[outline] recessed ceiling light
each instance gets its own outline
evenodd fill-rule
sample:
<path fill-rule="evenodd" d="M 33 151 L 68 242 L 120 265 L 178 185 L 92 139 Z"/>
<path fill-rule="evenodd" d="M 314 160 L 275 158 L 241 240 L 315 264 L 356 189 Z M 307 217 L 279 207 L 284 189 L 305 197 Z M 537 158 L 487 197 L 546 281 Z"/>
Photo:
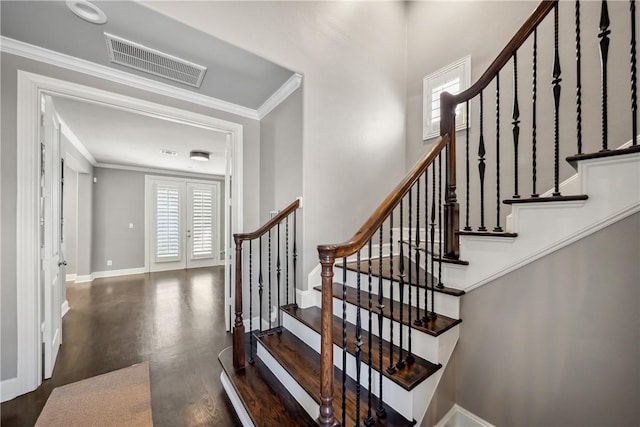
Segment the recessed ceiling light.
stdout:
<path fill-rule="evenodd" d="M 210 158 L 210 154 L 209 152 L 201 151 L 191 151 L 190 154 L 190 158 L 191 160 L 202 161 L 208 161 Z"/>
<path fill-rule="evenodd" d="M 93 4 L 86 0 L 67 0 L 66 3 L 67 7 L 77 16 L 91 23 L 98 24 L 103 24 L 107 22 L 107 18 L 105 13 L 99 8 Z"/>
<path fill-rule="evenodd" d="M 165 149 L 161 149 L 160 152 L 162 154 L 172 156 L 176 156 L 179 154 L 175 151 Z"/>

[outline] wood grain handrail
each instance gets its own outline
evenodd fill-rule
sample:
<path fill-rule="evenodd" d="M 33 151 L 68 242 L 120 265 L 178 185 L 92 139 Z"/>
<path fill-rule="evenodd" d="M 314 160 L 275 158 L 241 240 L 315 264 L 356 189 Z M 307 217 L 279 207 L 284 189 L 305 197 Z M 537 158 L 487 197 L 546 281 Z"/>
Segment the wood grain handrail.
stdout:
<path fill-rule="evenodd" d="M 528 38 L 554 7 L 557 0 L 546 0 L 541 2 L 509 42 L 475 84 L 466 90 L 452 97 L 454 101 L 455 105 L 465 102 L 477 96 L 483 89 L 487 87 L 497 74 L 507 63 L 511 58 L 514 52 L 521 47 Z"/>
<path fill-rule="evenodd" d="M 290 214 L 297 209 L 300 205 L 300 201 L 301 200 L 297 199 L 289 205 L 272 218 L 256 231 L 248 233 L 238 233 L 234 234 L 234 240 L 236 245 L 241 242 L 247 240 L 252 240 L 260 237 L 267 233 L 271 229 L 275 227 L 279 222 Z"/>
<path fill-rule="evenodd" d="M 447 145 L 449 141 L 448 134 L 438 138 L 434 146 L 428 154 L 416 164 L 403 180 L 390 194 L 382 203 L 365 223 L 353 236 L 350 240 L 341 244 L 323 245 L 319 245 L 318 249 L 321 259 L 325 259 L 330 258 L 335 259 L 352 255 L 362 248 L 380 227 L 400 201 L 427 168 L 437 158 L 440 153 Z"/>

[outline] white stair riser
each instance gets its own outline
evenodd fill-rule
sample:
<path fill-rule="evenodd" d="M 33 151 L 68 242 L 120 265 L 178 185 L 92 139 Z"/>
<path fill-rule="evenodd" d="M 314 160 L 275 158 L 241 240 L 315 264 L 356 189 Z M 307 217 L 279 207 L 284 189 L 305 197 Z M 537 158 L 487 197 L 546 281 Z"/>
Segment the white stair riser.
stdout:
<path fill-rule="evenodd" d="M 388 378 L 383 375 L 383 396 L 384 402 L 409 419 L 413 418 L 412 391 L 406 390 Z M 315 331 L 291 316 L 285 313 L 284 318 L 284 327 L 289 331 L 293 333 L 318 353 L 320 353 L 320 335 Z M 367 393 L 369 388 L 368 375 L 368 366 L 366 361 L 361 361 L 361 377 L 362 393 Z M 357 365 L 354 355 L 347 353 L 347 367 L 346 371 L 348 376 L 355 380 L 357 377 L 356 369 Z M 334 344 L 333 348 L 334 356 L 334 366 L 343 369 L 342 360 L 343 352 L 341 348 Z M 372 392 L 375 396 L 379 396 L 379 384 L 380 376 L 377 370 L 372 369 Z"/>
<path fill-rule="evenodd" d="M 433 292 L 435 299 L 435 312 L 455 319 L 459 319 L 459 297 L 454 296 L 438 292 Z M 404 285 L 404 303 L 409 304 L 409 290 L 411 288 L 412 304 L 415 308 L 416 302 L 416 289 L 419 293 L 417 301 L 419 307 L 424 309 L 424 289 L 420 289 L 414 286 Z M 400 287 L 398 282 L 392 282 L 387 279 L 382 279 L 383 291 L 383 297 L 389 298 L 392 285 L 393 287 L 393 301 L 400 301 L 399 289 Z M 357 272 L 349 270 L 347 273 L 347 286 L 356 288 L 357 278 Z M 368 292 L 368 275 L 361 272 L 361 289 Z M 372 277 L 372 293 L 377 296 L 379 281 L 377 277 Z M 428 297 L 429 311 L 431 308 L 431 303 L 432 293 L 429 291 Z M 342 282 L 342 275 L 333 280 L 337 282 Z"/>

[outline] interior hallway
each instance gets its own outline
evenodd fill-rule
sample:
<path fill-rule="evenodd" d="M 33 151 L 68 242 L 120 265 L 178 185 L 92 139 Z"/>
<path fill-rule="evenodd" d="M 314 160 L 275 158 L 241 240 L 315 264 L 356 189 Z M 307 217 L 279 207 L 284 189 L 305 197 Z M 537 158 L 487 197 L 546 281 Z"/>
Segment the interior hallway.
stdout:
<path fill-rule="evenodd" d="M 150 363 L 152 413 L 155 426 L 240 426 L 219 380 L 221 368 L 217 358 L 220 351 L 231 344 L 231 335 L 224 331 L 224 266 L 136 275 L 94 280 L 91 285 L 68 285 L 67 296 L 71 309 L 63 318 L 63 341 L 52 378 L 46 381 L 35 391 L 4 403 L 0 407 L 2 426 L 33 426 L 53 388 L 146 361 Z"/>

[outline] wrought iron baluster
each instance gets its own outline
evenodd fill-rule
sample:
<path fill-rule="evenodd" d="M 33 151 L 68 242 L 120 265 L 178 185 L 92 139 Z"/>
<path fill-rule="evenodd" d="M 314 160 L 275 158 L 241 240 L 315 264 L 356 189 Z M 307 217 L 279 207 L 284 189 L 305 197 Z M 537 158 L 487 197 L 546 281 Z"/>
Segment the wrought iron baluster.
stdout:
<path fill-rule="evenodd" d="M 532 191 L 531 198 L 539 197 L 539 196 L 536 190 L 537 178 L 537 27 L 535 27 L 533 35 L 533 46 L 532 79 Z"/>
<path fill-rule="evenodd" d="M 512 126 L 513 126 L 512 130 L 514 149 L 514 193 L 512 197 L 515 199 L 520 198 L 518 187 L 518 175 L 519 177 L 518 169 L 519 165 L 518 158 L 519 138 L 520 128 L 520 115 L 518 97 L 518 80 L 517 57 L 517 51 L 514 51 L 513 56 L 513 74 L 514 90 L 513 95 Z"/>
<path fill-rule="evenodd" d="M 297 306 L 297 223 L 296 210 L 293 213 L 293 252 L 292 256 L 293 260 L 293 285 L 294 301 L 294 305 Z"/>
<path fill-rule="evenodd" d="M 436 201 L 436 168 L 434 163 L 431 167 L 432 173 L 432 181 L 431 214 L 430 235 L 431 245 L 430 243 L 431 255 L 431 261 L 430 263 L 431 267 L 430 271 L 432 283 L 431 290 L 431 298 L 433 301 L 434 295 L 434 289 L 436 285 L 435 280 L 435 233 L 436 207 L 435 209 Z M 432 319 L 433 313 L 429 313 L 429 308 L 426 304 L 424 312 L 424 323 L 426 324 Z M 437 255 L 440 259 L 440 254 Z"/>
<path fill-rule="evenodd" d="M 272 328 L 272 316 L 271 312 L 272 308 L 272 262 L 271 239 L 271 230 L 269 230 L 268 235 L 268 320 L 269 330 L 273 329 Z"/>
<path fill-rule="evenodd" d="M 277 313 L 278 327 L 282 326 L 280 308 L 281 306 L 281 255 L 280 236 L 281 232 L 280 227 L 280 221 L 277 225 L 277 252 L 276 271 L 277 293 Z"/>
<path fill-rule="evenodd" d="M 404 213 L 404 197 L 400 201 L 400 243 L 399 250 L 400 248 L 399 265 L 399 312 L 399 355 L 398 360 L 396 363 L 396 368 L 401 369 L 405 366 L 403 342 L 404 338 L 404 297 L 405 275 L 404 244 L 404 229 L 403 225 Z"/>
<path fill-rule="evenodd" d="M 383 321 L 384 317 L 383 313 L 384 307 L 383 302 L 383 279 L 382 275 L 383 251 L 383 223 L 380 227 L 379 236 L 379 257 L 378 280 L 378 322 L 379 370 L 379 385 L 378 406 L 376 410 L 376 415 L 380 418 L 384 418 L 386 415 L 386 411 L 383 405 L 383 326 Z"/>
<path fill-rule="evenodd" d="M 342 371 L 342 381 L 341 385 L 342 389 L 342 426 L 346 426 L 346 392 L 347 370 L 347 295 L 347 258 L 343 256 L 342 269 L 342 307 L 343 311 L 342 316 Z"/>
<path fill-rule="evenodd" d="M 631 28 L 630 58 L 631 66 L 631 102 L 632 124 L 632 145 L 637 145 L 637 134 L 638 130 L 637 123 L 637 70 L 636 47 L 636 9 L 635 0 L 630 0 Z"/>
<path fill-rule="evenodd" d="M 469 151 L 470 141 L 469 110 L 469 102 L 467 99 L 466 104 L 465 112 L 466 116 L 466 133 L 466 142 L 465 146 L 466 160 L 465 166 L 466 176 L 466 195 L 465 218 L 465 224 L 464 231 L 471 231 L 472 229 L 469 224 L 470 206 L 469 207 L 470 191 L 469 185 L 470 183 L 470 155 Z M 425 270 L 426 273 L 426 267 Z"/>
<path fill-rule="evenodd" d="M 289 215 L 285 219 L 285 273 L 286 281 L 285 279 L 286 285 L 286 304 L 289 305 L 289 296 L 290 292 L 289 285 Z"/>
<path fill-rule="evenodd" d="M 442 162 L 443 154 L 441 153 L 438 157 L 438 225 L 439 255 L 440 253 L 438 264 L 439 264 L 438 283 L 433 288 L 437 287 L 442 288 L 444 287 L 441 280 L 442 274 L 442 261 L 443 255 L 442 248 L 443 250 L 442 217 L 442 210 L 443 200 L 442 189 L 442 173 L 443 175 Z M 432 292 L 432 298 L 431 302 L 432 306 L 432 315 L 435 316 L 434 300 L 434 296 Z"/>
<path fill-rule="evenodd" d="M 249 344 L 250 351 L 249 364 L 254 365 L 255 361 L 253 357 L 253 323 L 252 319 L 253 299 L 252 293 L 253 285 L 253 273 L 252 269 L 253 265 L 252 244 L 252 240 L 249 240 L 249 336 L 250 346 Z"/>
<path fill-rule="evenodd" d="M 429 171 L 428 166 L 424 174 L 425 178 L 424 207 L 425 243 L 424 248 L 425 258 L 425 262 L 424 291 L 424 305 L 425 317 L 421 321 L 423 324 L 426 320 L 426 315 L 428 308 L 428 295 L 429 273 L 429 254 L 428 256 L 429 246 L 428 242 L 429 238 L 429 216 L 428 212 L 429 202 L 428 197 L 429 187 L 429 183 L 428 179 L 429 175 Z M 431 252 L 431 259 L 433 259 L 433 252 Z"/>
<path fill-rule="evenodd" d="M 483 130 L 483 93 L 481 90 L 480 95 L 480 132 L 479 147 L 478 152 L 479 160 L 478 168 L 480 180 L 480 226 L 477 231 L 486 231 L 487 229 L 485 226 L 484 203 L 484 186 L 485 170 L 486 166 L 484 157 L 486 153 L 484 141 Z"/>
<path fill-rule="evenodd" d="M 580 26 L 581 22 L 580 13 L 580 0 L 575 0 L 575 20 L 576 42 L 576 126 L 577 146 L 578 154 L 582 154 L 582 90 L 581 67 L 581 30 Z"/>
<path fill-rule="evenodd" d="M 420 183 L 421 177 L 419 177 L 416 186 L 416 223 L 415 246 L 414 258 L 416 279 L 415 278 L 416 290 L 416 316 L 413 324 L 418 326 L 422 324 L 419 314 L 420 293 L 419 290 L 420 280 L 419 276 L 420 248 Z M 412 363 L 414 359 L 412 353 L 411 338 L 409 341 L 409 348 L 407 360 L 410 358 Z M 425 245 L 426 243 L 426 234 L 425 236 Z M 426 285 L 425 290 L 426 292 Z"/>
<path fill-rule="evenodd" d="M 559 185 L 559 109 L 561 90 L 561 71 L 559 51 L 559 38 L 558 15 L 558 8 L 559 2 L 556 2 L 554 8 L 554 53 L 553 76 L 552 85 L 553 83 L 554 111 L 554 189 L 553 196 L 560 196 Z"/>
<path fill-rule="evenodd" d="M 386 370 L 390 374 L 394 374 L 396 371 L 396 367 L 394 361 L 394 349 L 393 342 L 394 344 L 393 334 L 394 326 L 393 328 L 394 314 L 394 304 L 393 300 L 394 296 L 394 283 L 393 276 L 394 278 L 393 247 L 393 211 L 391 211 L 389 218 L 390 223 L 389 228 L 389 232 L 390 236 L 389 240 L 390 244 L 389 254 L 390 274 L 390 293 L 389 298 L 390 310 L 389 331 L 390 341 L 389 352 L 390 358 L 389 365 Z"/>
<path fill-rule="evenodd" d="M 601 9 L 598 38 L 600 38 L 599 46 L 600 50 L 601 68 L 601 99 L 602 103 L 601 107 L 602 115 L 602 151 L 608 151 L 608 89 L 607 85 L 608 77 L 608 66 L 607 68 L 609 44 L 610 42 L 609 35 L 611 31 L 609 28 L 610 22 L 607 2 L 606 0 L 602 0 L 601 5 Z"/>
<path fill-rule="evenodd" d="M 361 251 L 359 250 L 356 255 L 357 271 L 357 277 L 356 284 L 357 288 L 356 293 L 356 308 L 355 351 L 356 373 L 356 406 L 355 410 L 356 418 L 356 426 L 360 426 L 360 418 L 361 420 L 360 407 L 361 381 L 362 335 L 361 332 L 361 270 Z"/>
<path fill-rule="evenodd" d="M 496 76 L 496 227 L 492 230 L 495 232 L 501 232 L 503 231 L 500 225 L 500 208 L 501 204 L 500 197 L 500 95 L 499 72 Z"/>
<path fill-rule="evenodd" d="M 260 236 L 259 241 L 259 275 L 258 279 L 259 287 L 259 331 L 262 332 L 263 330 L 262 326 L 263 322 L 263 284 L 262 251 L 263 253 L 262 246 L 262 236 Z"/>
<path fill-rule="evenodd" d="M 367 333 L 368 339 L 368 373 L 367 416 L 364 421 L 364 424 L 369 427 L 373 425 L 376 422 L 372 416 L 372 386 L 372 338 L 373 340 L 372 331 L 372 310 L 373 306 L 372 295 L 372 242 L 370 238 L 368 244 L 368 252 L 369 254 L 368 261 L 368 329 Z"/>

